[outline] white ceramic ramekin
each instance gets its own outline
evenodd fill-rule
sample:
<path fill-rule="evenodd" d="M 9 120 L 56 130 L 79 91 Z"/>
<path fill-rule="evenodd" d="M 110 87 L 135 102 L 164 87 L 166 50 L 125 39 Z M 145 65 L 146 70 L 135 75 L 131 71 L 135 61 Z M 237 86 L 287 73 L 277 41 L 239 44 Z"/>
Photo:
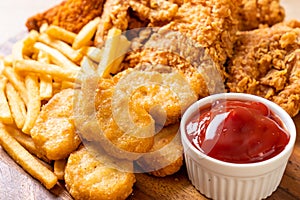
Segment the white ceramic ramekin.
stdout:
<path fill-rule="evenodd" d="M 209 96 L 196 102 L 187 109 L 182 118 L 180 128 L 182 141 L 184 149 L 185 160 L 189 178 L 194 186 L 198 190 L 208 198 L 226 200 L 253 200 L 264 199 L 271 195 L 277 188 L 280 183 L 288 161 L 293 149 L 296 138 L 296 129 L 293 121 L 289 115 L 280 107 L 276 104 L 263 98 L 253 95 L 238 93 L 223 93 Z M 186 135 L 185 130 L 187 121 L 197 112 L 207 105 L 221 99 L 230 100 L 237 100 L 256 101 L 261 102 L 268 106 L 281 120 L 288 131 L 290 135 L 290 139 L 284 150 L 276 156 L 267 160 L 255 163 L 241 164 L 230 163 L 222 161 L 209 157 L 198 150 L 191 144 Z"/>

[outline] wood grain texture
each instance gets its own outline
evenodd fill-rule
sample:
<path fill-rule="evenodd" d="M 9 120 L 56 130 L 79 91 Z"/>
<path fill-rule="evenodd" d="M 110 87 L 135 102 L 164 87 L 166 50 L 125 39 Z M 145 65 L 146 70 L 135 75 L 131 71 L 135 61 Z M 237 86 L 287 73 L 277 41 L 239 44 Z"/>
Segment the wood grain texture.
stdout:
<path fill-rule="evenodd" d="M 40 183 L 29 175 L 11 159 L 0 146 L 0 200 L 56 200 L 60 199 L 64 200 L 68 200 L 72 199 L 65 189 L 62 183 L 49 191 L 44 188 Z M 134 187 L 134 191 L 131 196 L 128 197 L 128 200 L 152 200 L 156 199 L 163 200 L 187 199 L 200 200 L 206 199 L 193 187 L 188 179 L 185 167 L 181 167 L 183 168 L 177 173 L 171 176 L 163 178 L 159 178 L 147 175 L 148 174 L 136 174 L 137 181 Z M 300 199 L 300 114 L 294 118 L 297 129 L 297 138 L 294 150 L 290 158 L 284 175 L 279 187 L 267 200 L 295 200 Z"/>

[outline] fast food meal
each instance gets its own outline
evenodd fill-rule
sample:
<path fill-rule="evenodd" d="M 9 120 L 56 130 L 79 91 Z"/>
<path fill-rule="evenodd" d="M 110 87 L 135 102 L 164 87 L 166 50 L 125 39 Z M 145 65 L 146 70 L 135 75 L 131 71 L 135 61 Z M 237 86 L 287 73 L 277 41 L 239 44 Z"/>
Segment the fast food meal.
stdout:
<path fill-rule="evenodd" d="M 0 144 L 16 162 L 48 189 L 53 188 L 59 182 L 65 184 L 67 191 L 76 199 L 125 199 L 132 193 L 135 182 L 135 173 L 145 172 L 158 177 L 165 177 L 178 172 L 184 163 L 178 127 L 183 112 L 193 103 L 199 99 L 221 91 L 250 93 L 265 97 L 279 104 L 293 117 L 300 111 L 299 84 L 299 46 L 300 22 L 295 21 L 280 23 L 284 18 L 284 11 L 278 0 L 255 1 L 249 0 L 151 0 L 140 1 L 134 0 L 67 0 L 45 12 L 34 15 L 27 20 L 28 34 L 14 45 L 10 55 L 0 58 Z M 95 144 L 100 146 L 101 153 L 92 150 Z M 46 162 L 51 168 L 46 167 L 39 162 Z M 119 168 L 123 162 L 126 169 Z"/>

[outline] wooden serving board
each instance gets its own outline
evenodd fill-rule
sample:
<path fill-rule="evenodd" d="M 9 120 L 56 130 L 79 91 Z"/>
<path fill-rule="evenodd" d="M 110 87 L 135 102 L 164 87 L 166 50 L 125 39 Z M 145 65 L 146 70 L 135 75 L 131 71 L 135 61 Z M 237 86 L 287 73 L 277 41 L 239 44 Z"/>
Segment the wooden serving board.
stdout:
<path fill-rule="evenodd" d="M 50 191 L 46 189 L 36 180 L 29 175 L 8 156 L 4 150 L 0 146 L 0 200 L 16 200 L 20 199 L 25 200 L 38 200 L 73 199 L 64 188 L 64 184 L 58 185 Z M 193 199 L 193 200 L 200 199 L 207 199 L 197 191 L 192 185 L 188 179 L 188 177 L 184 165 L 179 172 L 171 176 L 163 178 L 159 178 L 147 175 L 148 174 L 136 174 L 137 181 L 135 185 L 132 195 L 128 197 L 128 200 L 149 200 L 158 199 L 162 200 Z M 300 199 L 300 114 L 294 118 L 297 129 L 297 138 L 294 150 L 289 161 L 284 175 L 279 187 L 268 199 L 271 200 L 293 200 Z"/>

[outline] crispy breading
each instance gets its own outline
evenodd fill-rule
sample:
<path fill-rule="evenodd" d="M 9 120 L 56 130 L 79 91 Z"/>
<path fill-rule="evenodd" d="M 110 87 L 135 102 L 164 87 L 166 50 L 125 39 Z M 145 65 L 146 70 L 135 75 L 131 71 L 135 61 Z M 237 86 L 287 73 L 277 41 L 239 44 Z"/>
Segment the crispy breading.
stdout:
<path fill-rule="evenodd" d="M 246 32 L 240 32 L 238 35 L 239 37 L 235 46 L 235 53 L 228 65 L 228 75 L 227 85 L 229 88 L 230 92 L 240 92 L 253 94 L 264 97 L 275 102 L 285 109 L 291 116 L 295 116 L 300 110 L 300 84 L 299 80 L 300 76 L 300 62 L 299 64 L 300 54 L 299 50 L 300 46 L 299 42 L 300 36 L 300 23 L 295 21 L 291 21 L 285 23 L 277 24 L 269 28 L 264 28 Z"/>
<path fill-rule="evenodd" d="M 84 147 L 74 152 L 69 156 L 65 170 L 65 177 L 66 186 L 71 195 L 77 200 L 81 199 L 88 200 L 102 200 L 113 199 L 111 200 L 126 199 L 132 192 L 132 187 L 136 180 L 134 174 L 130 172 L 123 172 L 111 167 L 106 165 L 106 160 L 103 160 L 103 157 L 98 157 L 93 153 L 92 153 Z"/>
<path fill-rule="evenodd" d="M 162 73 L 155 71 L 143 71 L 128 69 L 119 73 L 111 79 L 100 79 L 95 103 L 98 122 L 100 129 L 95 136 L 99 137 L 93 139 L 100 142 L 105 150 L 110 154 L 116 157 L 126 159 L 137 159 L 141 154 L 149 151 L 153 146 L 155 130 L 155 122 L 164 125 L 175 123 L 179 121 L 182 113 L 190 104 L 196 101 L 196 97 L 182 75 L 176 72 Z M 129 153 L 137 153 L 132 155 Z"/>
<path fill-rule="evenodd" d="M 179 128 L 179 123 L 171 125 L 162 128 L 158 126 L 159 129 L 162 129 L 154 136 L 154 144 L 150 151 L 137 160 L 138 165 L 141 166 L 144 171 L 149 173 L 155 176 L 162 177 L 176 173 L 180 169 L 183 164 L 183 149 L 180 138 L 180 133 L 178 132 Z"/>
<path fill-rule="evenodd" d="M 256 29 L 257 28 L 261 25 L 271 26 L 284 20 L 285 14 L 284 8 L 280 5 L 280 0 L 243 0 L 242 4 L 239 9 L 239 22 L 240 20 L 239 30 L 245 31 L 248 30 Z"/>
<path fill-rule="evenodd" d="M 49 9 L 42 13 L 39 13 L 29 18 L 26 23 L 28 30 L 32 30 L 33 29 L 38 30 L 44 22 L 45 23 L 56 25 L 66 29 L 67 30 L 76 33 L 80 31 L 83 26 L 96 17 L 100 16 L 102 12 L 102 8 L 104 0 L 67 0 Z"/>
<path fill-rule="evenodd" d="M 95 46 L 100 47 L 104 45 L 104 41 L 105 41 L 109 30 L 114 27 L 120 29 L 121 31 L 125 31 L 127 29 L 129 21 L 129 17 L 128 13 L 129 5 L 127 0 L 106 0 L 106 1 L 103 7 L 103 12 L 101 16 L 101 21 L 98 27 L 97 32 L 95 38 Z"/>
<path fill-rule="evenodd" d="M 70 153 L 77 149 L 81 141 L 75 130 L 73 119 L 73 101 L 74 89 L 67 89 L 63 90 L 52 97 L 47 104 L 43 106 L 41 111 L 35 124 L 30 133 L 35 144 L 38 150 L 50 160 L 58 160 L 63 159 L 68 157 Z"/>

